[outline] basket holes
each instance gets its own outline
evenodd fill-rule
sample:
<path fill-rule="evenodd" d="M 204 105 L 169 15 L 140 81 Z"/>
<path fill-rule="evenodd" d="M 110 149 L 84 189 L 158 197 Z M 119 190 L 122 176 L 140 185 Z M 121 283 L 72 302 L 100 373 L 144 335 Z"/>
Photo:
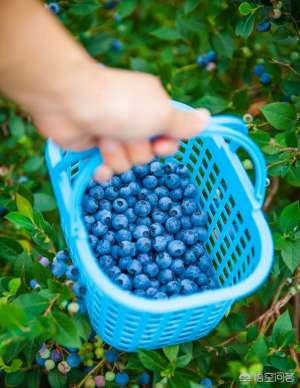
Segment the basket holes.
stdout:
<path fill-rule="evenodd" d="M 231 260 L 228 260 L 227 265 L 230 272 L 232 272 L 233 268 L 233 266 Z"/>
<path fill-rule="evenodd" d="M 238 260 L 234 251 L 233 253 L 232 251 L 231 256 L 233 263 L 235 263 L 236 264 Z"/>
<path fill-rule="evenodd" d="M 230 247 L 230 243 L 228 238 L 226 235 L 224 238 L 224 242 L 226 246 L 226 248 L 229 248 Z"/>
<path fill-rule="evenodd" d="M 232 196 L 230 196 L 229 199 L 230 204 L 232 208 L 234 208 L 236 203 Z"/>
<path fill-rule="evenodd" d="M 236 248 L 236 252 L 239 257 L 242 255 L 242 252 L 239 246 L 237 244 Z"/>
<path fill-rule="evenodd" d="M 209 181 L 207 181 L 206 184 L 207 189 L 210 191 L 212 190 L 212 187 Z"/>
<path fill-rule="evenodd" d="M 201 147 L 203 145 L 203 141 L 199 138 L 196 138 L 195 140 Z"/>
<path fill-rule="evenodd" d="M 232 223 L 234 230 L 237 232 L 239 229 L 237 222 L 234 220 Z"/>
<path fill-rule="evenodd" d="M 224 224 L 226 224 L 227 218 L 225 214 L 224 213 L 223 211 L 221 214 L 221 217 Z"/>
<path fill-rule="evenodd" d="M 223 276 L 221 276 L 220 275 L 219 280 L 222 286 L 224 286 L 225 281 L 224 280 Z"/>
<path fill-rule="evenodd" d="M 242 272 L 245 273 L 246 273 L 246 264 L 244 261 L 242 264 Z"/>
<path fill-rule="evenodd" d="M 216 246 L 215 245 L 215 241 L 212 235 L 211 234 L 209 238 L 209 242 L 210 242 L 212 247 Z"/>
<path fill-rule="evenodd" d="M 253 257 L 255 256 L 255 252 L 254 247 L 251 247 L 251 253 Z"/>
<path fill-rule="evenodd" d="M 185 146 L 181 145 L 180 146 L 178 150 L 178 152 L 184 153 L 185 151 Z"/>
<path fill-rule="evenodd" d="M 189 163 L 187 163 L 187 167 L 192 174 L 194 170 L 193 166 Z"/>
<path fill-rule="evenodd" d="M 228 278 L 229 274 L 229 273 L 226 267 L 224 267 L 223 272 L 225 278 Z"/>
<path fill-rule="evenodd" d="M 195 154 L 199 156 L 200 155 L 200 151 L 199 148 L 197 148 L 194 144 L 192 147 L 192 151 L 196 153 Z"/>
<path fill-rule="evenodd" d="M 216 257 L 219 264 L 221 264 L 222 260 L 222 257 L 221 257 L 219 252 L 216 252 Z"/>
<path fill-rule="evenodd" d="M 205 155 L 206 155 L 208 160 L 211 160 L 212 159 L 212 155 L 210 151 L 207 149 L 205 151 Z"/>
<path fill-rule="evenodd" d="M 214 163 L 212 167 L 213 170 L 215 171 L 216 175 L 219 175 L 220 170 L 219 169 L 215 163 Z"/>
<path fill-rule="evenodd" d="M 242 223 L 243 225 L 243 221 L 244 221 L 242 216 L 240 212 L 237 212 L 237 218 L 241 225 Z"/>
<path fill-rule="evenodd" d="M 220 248 L 221 252 L 224 257 L 226 253 L 226 250 L 224 246 L 223 245 L 222 243 L 220 246 Z"/>
<path fill-rule="evenodd" d="M 197 185 L 200 186 L 201 182 L 201 181 L 198 175 L 195 177 L 195 178 Z"/>
<path fill-rule="evenodd" d="M 191 153 L 189 158 L 195 165 L 197 162 L 197 161 L 196 157 L 192 154 Z"/>
<path fill-rule="evenodd" d="M 250 256 L 249 253 L 246 257 L 247 264 L 250 265 L 251 259 L 250 260 Z"/>
<path fill-rule="evenodd" d="M 245 235 L 248 241 L 250 241 L 251 238 L 250 233 L 248 229 L 245 229 Z"/>
<path fill-rule="evenodd" d="M 212 183 L 214 184 L 216 181 L 215 175 L 211 172 L 210 171 L 209 177 Z"/>
<path fill-rule="evenodd" d="M 199 173 L 202 179 L 205 175 L 205 172 L 201 166 L 199 169 Z"/>
<path fill-rule="evenodd" d="M 223 227 L 222 229 L 222 224 L 220 220 L 218 220 L 217 223 L 217 225 L 220 231 L 222 231 Z"/>
<path fill-rule="evenodd" d="M 246 244 L 244 238 L 242 237 L 241 236 L 240 241 L 242 248 L 246 249 L 244 248 L 246 248 Z"/>
<path fill-rule="evenodd" d="M 228 188 L 226 183 L 224 179 L 222 177 L 221 181 L 221 185 L 223 188 L 225 192 L 227 189 Z"/>
<path fill-rule="evenodd" d="M 202 161 L 202 163 L 205 168 L 206 170 L 208 166 L 208 163 L 206 159 L 204 158 Z"/>
<path fill-rule="evenodd" d="M 202 194 L 205 200 L 209 199 L 208 198 L 208 195 L 204 189 L 202 192 Z"/>
<path fill-rule="evenodd" d="M 237 275 L 238 279 L 241 279 L 241 273 L 240 268 L 237 272 Z"/>
<path fill-rule="evenodd" d="M 178 160 L 180 163 L 183 159 L 181 155 L 177 155 L 175 156 L 176 160 Z"/>
<path fill-rule="evenodd" d="M 229 206 L 228 205 L 227 203 L 225 206 L 225 210 L 228 216 L 230 216 L 231 212 L 231 210 Z"/>

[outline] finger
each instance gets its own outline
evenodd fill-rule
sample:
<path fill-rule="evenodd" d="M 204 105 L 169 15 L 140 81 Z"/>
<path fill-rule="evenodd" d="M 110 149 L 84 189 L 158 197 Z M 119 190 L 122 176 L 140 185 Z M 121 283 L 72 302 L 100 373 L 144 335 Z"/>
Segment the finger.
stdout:
<path fill-rule="evenodd" d="M 100 149 L 104 159 L 105 164 L 111 168 L 114 172 L 118 174 L 130 169 L 131 165 L 126 151 L 122 144 L 119 141 L 110 139 L 101 139 L 99 145 Z"/>
<path fill-rule="evenodd" d="M 203 108 L 199 109 L 189 112 L 185 112 L 175 108 L 172 108 L 167 120 L 163 133 L 171 137 L 176 138 L 182 139 L 189 138 L 195 136 L 205 128 L 209 122 L 210 114 L 208 110 Z"/>
<path fill-rule="evenodd" d="M 107 165 L 103 165 L 97 169 L 95 174 L 94 179 L 99 182 L 105 182 L 109 181 L 112 177 L 113 173 L 112 169 L 108 166 Z"/>
<path fill-rule="evenodd" d="M 178 149 L 178 144 L 176 140 L 169 138 L 165 137 L 161 137 L 152 142 L 152 148 L 154 153 L 159 156 L 166 156 L 174 154 Z"/>
<path fill-rule="evenodd" d="M 126 144 L 126 147 L 129 158 L 132 164 L 143 164 L 147 163 L 152 160 L 154 156 L 150 142 L 147 140 L 138 140 L 134 141 L 131 141 Z"/>

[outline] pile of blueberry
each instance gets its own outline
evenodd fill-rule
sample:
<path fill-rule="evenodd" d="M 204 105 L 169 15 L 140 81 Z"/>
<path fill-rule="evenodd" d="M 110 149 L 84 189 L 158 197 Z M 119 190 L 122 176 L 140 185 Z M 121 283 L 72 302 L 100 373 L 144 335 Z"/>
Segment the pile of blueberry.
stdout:
<path fill-rule="evenodd" d="M 114 176 L 110 182 L 101 184 L 91 181 L 88 186 L 82 201 L 83 217 L 89 236 L 90 245 L 101 267 L 111 280 L 125 290 L 131 291 L 140 296 L 157 299 L 171 297 L 181 294 L 186 295 L 218 286 L 210 260 L 205 250 L 204 245 L 207 239 L 207 214 L 198 207 L 196 186 L 191 183 L 187 167 L 182 164 L 174 162 L 164 163 L 156 160 L 146 165 L 138 165 L 123 174 Z"/>
<path fill-rule="evenodd" d="M 196 62 L 200 67 L 205 68 L 210 71 L 214 69 L 216 65 L 217 57 L 217 53 L 214 51 L 210 51 L 205 54 L 199 55 L 198 55 L 196 59 Z"/>
<path fill-rule="evenodd" d="M 266 72 L 264 64 L 260 63 L 256 65 L 253 70 L 254 75 L 258 76 L 261 84 L 266 85 L 270 83 L 271 82 L 271 78 L 269 74 L 269 73 Z"/>

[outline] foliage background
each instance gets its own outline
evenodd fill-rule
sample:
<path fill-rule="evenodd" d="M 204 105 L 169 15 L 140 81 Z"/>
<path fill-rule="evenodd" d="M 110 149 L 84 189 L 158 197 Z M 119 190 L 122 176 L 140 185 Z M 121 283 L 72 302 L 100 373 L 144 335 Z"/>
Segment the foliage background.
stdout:
<path fill-rule="evenodd" d="M 275 243 L 275 259 L 270 279 L 255 294 L 237 303 L 213 333 L 203 340 L 170 349 L 133 355 L 123 354 L 116 368 L 128 371 L 133 382 L 139 370 L 147 369 L 154 372 L 154 380 L 163 382 L 169 387 L 200 387 L 199 382 L 203 377 L 211 378 L 215 386 L 233 387 L 243 385 L 237 378 L 243 372 L 249 373 L 291 371 L 299 376 L 299 353 L 300 287 L 299 283 L 300 245 L 300 217 L 299 198 L 300 176 L 299 122 L 300 106 L 300 66 L 299 41 L 300 3 L 296 1 L 254 1 L 249 3 L 225 0 L 193 0 L 179 1 L 125 0 L 117 2 L 93 0 L 61 0 L 58 17 L 88 51 L 93 56 L 106 65 L 153 73 L 159 76 L 171 97 L 196 107 L 206 106 L 214 113 L 232 113 L 247 116 L 250 135 L 257 143 L 265 155 L 270 180 L 265 207 Z M 81 341 L 87 341 L 90 329 L 87 318 L 78 314 L 72 316 L 62 307 L 61 302 L 75 298 L 66 284 L 54 278 L 49 270 L 36 261 L 41 254 L 52 260 L 56 251 L 64 247 L 58 216 L 44 161 L 44 141 L 37 134 L 29 116 L 12 102 L 2 99 L 0 113 L 0 266 L 0 363 L 2 384 L 31 388 L 41 386 L 63 387 L 83 381 L 87 373 L 83 368 L 74 369 L 66 376 L 55 370 L 48 373 L 35 363 L 35 354 L 44 341 L 65 346 L 80 346 Z M 216 68 L 209 70 L 197 65 L 196 56 L 215 49 L 217 56 Z M 252 71 L 256 63 L 263 63 L 271 78 L 270 84 L 262 85 Z M 271 21 L 271 31 L 257 32 L 257 24 L 267 20 Z M 28 286 L 32 277 L 40 283 L 41 289 L 33 290 Z M 251 175 L 252 164 L 244 157 L 244 165 Z M 98 370 L 104 372 L 111 367 L 102 363 Z M 271 384 L 251 382 L 247 384 L 263 387 Z"/>

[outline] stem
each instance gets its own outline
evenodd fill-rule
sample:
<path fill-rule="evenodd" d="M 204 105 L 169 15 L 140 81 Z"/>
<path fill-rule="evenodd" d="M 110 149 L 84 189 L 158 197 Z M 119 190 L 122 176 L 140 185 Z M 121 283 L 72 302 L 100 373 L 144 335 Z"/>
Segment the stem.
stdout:
<path fill-rule="evenodd" d="M 79 383 L 79 384 L 74 387 L 78 388 L 82 387 L 85 382 L 88 378 L 90 376 L 100 368 L 104 364 L 104 360 L 102 360 L 92 369 L 91 369 Z"/>
<path fill-rule="evenodd" d="M 279 178 L 277 177 L 273 177 L 269 193 L 268 194 L 263 207 L 263 210 L 266 211 L 268 210 L 272 202 L 278 191 L 279 187 Z"/>
<path fill-rule="evenodd" d="M 299 342 L 300 336 L 299 330 L 300 314 L 300 294 L 296 294 L 294 297 L 294 310 L 295 308 L 294 315 L 294 319 L 293 321 L 295 330 L 296 338 L 297 342 Z"/>
<path fill-rule="evenodd" d="M 47 317 L 45 316 L 48 316 L 52 309 L 52 308 L 57 300 L 59 299 L 59 295 L 57 294 L 50 302 L 46 310 L 43 315 L 43 316 Z"/>
<path fill-rule="evenodd" d="M 273 58 L 270 61 L 270 62 L 287 68 L 292 72 L 299 78 L 300 78 L 300 74 L 288 63 L 277 60 Z"/>

